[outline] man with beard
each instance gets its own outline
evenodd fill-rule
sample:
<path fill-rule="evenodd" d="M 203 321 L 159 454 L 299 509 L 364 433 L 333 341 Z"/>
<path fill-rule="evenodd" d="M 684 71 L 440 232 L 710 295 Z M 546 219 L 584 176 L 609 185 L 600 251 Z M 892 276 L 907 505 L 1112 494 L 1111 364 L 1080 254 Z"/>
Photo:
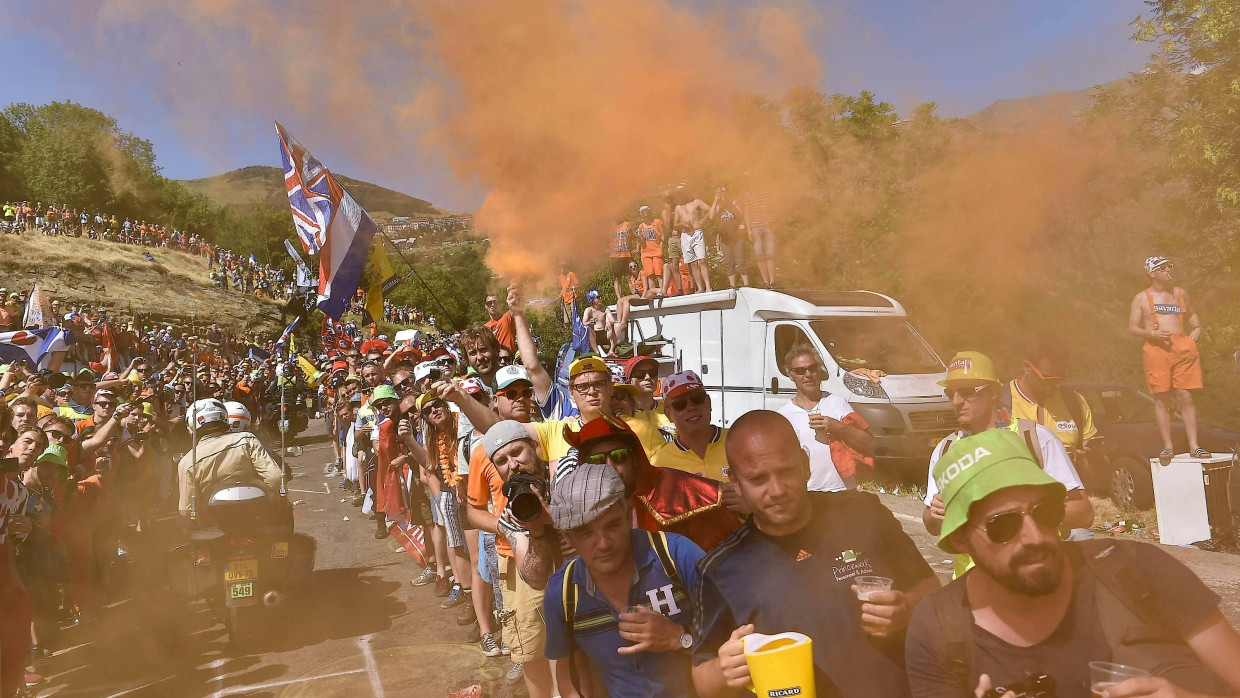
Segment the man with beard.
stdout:
<path fill-rule="evenodd" d="M 700 696 L 730 695 L 750 684 L 742 637 L 755 632 L 770 634 L 792 631 L 811 636 L 817 696 L 897 698 L 910 695 L 901 657 L 905 631 L 912 610 L 922 598 L 940 587 L 938 579 L 899 523 L 873 494 L 856 491 L 810 492 L 807 487 L 810 476 L 809 460 L 789 422 L 775 411 L 754 410 L 734 422 L 727 443 L 729 476 L 752 516 L 699 563 L 699 583 L 688 593 L 695 603 L 694 682 Z M 866 601 L 859 600 L 855 578 L 879 574 L 893 581 L 889 591 L 869 591 Z"/>
<path fill-rule="evenodd" d="M 1060 698 L 1151 696 L 1179 698 L 1202 695 L 1231 695 L 1240 689 L 1240 636 L 1219 611 L 1220 599 L 1184 566 L 1153 545 L 1117 540 L 1062 542 L 1057 533 L 1065 513 L 1065 486 L 1038 467 L 1019 436 L 1005 430 L 989 430 L 956 441 L 933 470 L 947 507 L 938 544 L 946 552 L 971 554 L 977 566 L 925 601 L 915 612 L 909 629 L 906 653 L 908 676 L 915 696 L 939 698 L 980 695 L 995 685 L 1010 686 L 1032 673 L 1053 678 Z M 1149 672 L 1152 676 L 1092 684 L 1090 661 L 1115 662 Z"/>

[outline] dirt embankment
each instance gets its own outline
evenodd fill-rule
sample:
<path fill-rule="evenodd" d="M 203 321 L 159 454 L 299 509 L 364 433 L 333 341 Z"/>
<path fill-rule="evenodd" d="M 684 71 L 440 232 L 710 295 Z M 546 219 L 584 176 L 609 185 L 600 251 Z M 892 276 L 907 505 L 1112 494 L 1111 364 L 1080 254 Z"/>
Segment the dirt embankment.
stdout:
<path fill-rule="evenodd" d="M 205 259 L 177 251 L 77 238 L 7 235 L 0 238 L 0 284 L 11 289 L 30 289 L 37 282 L 54 298 L 70 304 L 86 303 L 94 307 L 106 307 L 113 313 L 127 318 L 147 316 L 150 320 L 188 326 L 201 326 L 216 323 L 230 327 L 236 332 L 269 332 L 281 330 L 280 303 L 215 288 L 211 282 Z"/>

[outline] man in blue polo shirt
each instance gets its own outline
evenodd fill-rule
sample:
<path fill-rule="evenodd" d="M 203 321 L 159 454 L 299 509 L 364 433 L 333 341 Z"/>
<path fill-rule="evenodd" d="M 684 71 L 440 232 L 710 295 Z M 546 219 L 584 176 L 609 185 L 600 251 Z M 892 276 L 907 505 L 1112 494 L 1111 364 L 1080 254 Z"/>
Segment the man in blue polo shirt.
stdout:
<path fill-rule="evenodd" d="M 808 492 L 809 461 L 790 422 L 777 412 L 756 409 L 735 420 L 727 441 L 729 476 L 753 516 L 709 553 L 699 565 L 698 584 L 689 588 L 695 604 L 694 684 L 701 695 L 728 695 L 750 683 L 742 638 L 751 633 L 799 632 L 812 638 L 816 693 L 823 698 L 899 698 L 910 695 L 903 665 L 903 645 L 911 611 L 923 597 L 940 587 L 937 577 L 891 513 L 871 494 L 858 491 Z M 859 600 L 856 577 L 877 575 L 892 580 L 890 591 L 867 591 L 866 600 Z"/>
<path fill-rule="evenodd" d="M 674 534 L 649 533 L 632 527 L 623 483 L 612 464 L 582 463 L 557 484 L 550 503 L 550 516 L 580 555 L 555 572 L 548 583 L 543 607 L 547 630 L 546 657 L 555 660 L 569 659 L 574 683 L 581 688 L 588 679 L 583 655 L 588 659 L 611 698 L 681 697 L 695 695 L 691 675 L 691 601 L 686 591 L 698 585 L 696 564 L 703 556 L 702 550 L 687 538 Z"/>

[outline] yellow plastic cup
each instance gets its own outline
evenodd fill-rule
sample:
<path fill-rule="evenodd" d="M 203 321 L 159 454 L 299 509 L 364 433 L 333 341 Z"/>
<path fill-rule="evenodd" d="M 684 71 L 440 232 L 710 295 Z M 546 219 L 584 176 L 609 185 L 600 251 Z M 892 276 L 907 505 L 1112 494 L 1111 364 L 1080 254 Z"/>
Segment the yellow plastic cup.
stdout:
<path fill-rule="evenodd" d="M 750 688 L 758 698 L 816 698 L 812 644 L 811 638 L 801 633 L 787 632 L 773 635 L 753 633 L 742 639 L 752 682 Z"/>

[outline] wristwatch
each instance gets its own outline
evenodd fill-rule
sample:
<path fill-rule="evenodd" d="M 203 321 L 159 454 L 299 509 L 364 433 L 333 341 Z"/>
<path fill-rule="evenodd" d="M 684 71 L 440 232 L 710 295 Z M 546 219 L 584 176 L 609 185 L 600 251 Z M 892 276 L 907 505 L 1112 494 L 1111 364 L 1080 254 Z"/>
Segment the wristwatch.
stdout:
<path fill-rule="evenodd" d="M 683 632 L 680 636 L 679 641 L 680 647 L 687 650 L 691 648 L 693 644 L 693 637 L 687 628 L 682 628 Z"/>

